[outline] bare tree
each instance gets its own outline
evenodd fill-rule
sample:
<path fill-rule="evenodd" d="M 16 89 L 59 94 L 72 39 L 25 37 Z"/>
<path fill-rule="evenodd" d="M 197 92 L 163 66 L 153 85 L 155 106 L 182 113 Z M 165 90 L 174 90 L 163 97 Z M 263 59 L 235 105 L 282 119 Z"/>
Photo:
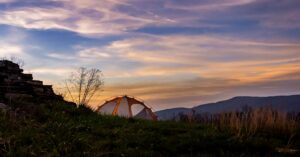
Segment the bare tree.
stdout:
<path fill-rule="evenodd" d="M 102 72 L 98 69 L 89 69 L 81 67 L 74 73 L 72 73 L 69 79 L 65 80 L 65 85 L 69 98 L 78 105 L 87 105 L 90 101 L 96 94 L 102 90 L 102 86 L 104 85 Z"/>

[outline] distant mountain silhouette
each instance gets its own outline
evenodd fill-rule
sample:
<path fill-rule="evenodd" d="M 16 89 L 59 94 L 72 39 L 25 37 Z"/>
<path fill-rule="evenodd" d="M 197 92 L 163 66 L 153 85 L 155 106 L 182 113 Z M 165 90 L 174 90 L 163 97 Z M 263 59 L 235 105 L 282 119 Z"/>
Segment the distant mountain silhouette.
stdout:
<path fill-rule="evenodd" d="M 163 120 L 167 120 L 172 118 L 181 113 L 187 114 L 193 110 L 197 113 L 209 113 L 211 114 L 223 112 L 237 111 L 242 109 L 243 107 L 248 106 L 253 108 L 266 107 L 270 107 L 277 110 L 287 112 L 300 112 L 300 95 L 292 95 L 290 96 L 280 96 L 260 97 L 240 96 L 236 97 L 226 100 L 214 103 L 210 103 L 201 105 L 191 108 L 175 108 L 158 111 L 156 113 L 159 119 Z"/>

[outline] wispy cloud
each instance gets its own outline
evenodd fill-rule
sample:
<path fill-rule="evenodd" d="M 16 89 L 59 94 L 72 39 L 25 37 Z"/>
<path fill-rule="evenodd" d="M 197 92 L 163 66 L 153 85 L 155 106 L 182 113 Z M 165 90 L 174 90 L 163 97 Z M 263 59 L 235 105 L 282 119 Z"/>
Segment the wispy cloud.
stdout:
<path fill-rule="evenodd" d="M 12 56 L 17 56 L 22 54 L 23 52 L 23 51 L 22 47 L 18 46 L 12 44 L 0 43 L 0 53 L 2 57 L 10 56 L 14 55 Z"/>
<path fill-rule="evenodd" d="M 300 73 L 299 68 L 300 55 L 299 54 L 300 47 L 298 43 L 289 43 L 271 40 L 266 41 L 252 40 L 240 38 L 216 36 L 196 35 L 174 35 L 162 36 L 146 35 L 112 42 L 111 44 L 100 47 L 88 48 L 80 50 L 78 55 L 84 55 L 91 60 L 103 60 L 118 66 L 113 70 L 102 69 L 109 72 L 105 75 L 111 79 L 107 81 L 116 80 L 112 84 L 108 83 L 107 91 L 103 94 L 106 98 L 115 95 L 130 94 L 142 97 L 154 103 L 166 103 L 168 99 L 170 103 L 173 98 L 179 97 L 186 102 L 186 104 L 192 105 L 197 96 L 203 96 L 205 100 L 212 100 L 212 94 L 221 98 L 229 97 L 230 95 L 224 94 L 228 89 L 234 94 L 234 89 L 248 91 L 245 93 L 254 94 L 255 88 L 267 86 L 273 81 L 293 81 L 299 78 L 297 76 L 288 78 L 289 75 Z M 135 62 L 140 63 L 138 67 L 126 69 L 124 65 L 131 64 Z M 122 60 L 126 62 L 119 63 Z M 116 79 L 121 77 L 121 80 Z M 167 82 L 162 80 L 168 80 Z M 133 84 L 128 82 L 134 82 Z"/>
<path fill-rule="evenodd" d="M 0 0 L 0 3 L 10 3 L 16 1 L 14 0 Z"/>
<path fill-rule="evenodd" d="M 210 28 L 216 28 L 220 27 L 224 29 L 235 27 L 235 24 L 246 20 L 250 21 L 252 25 L 256 25 L 255 29 L 274 28 L 299 28 L 299 21 L 297 17 L 299 13 L 299 9 L 297 9 L 298 2 L 294 1 L 276 1 L 276 3 L 270 0 L 261 1 L 253 0 L 236 0 L 214 1 L 196 1 L 192 0 L 184 1 L 173 1 L 169 0 L 163 1 L 153 1 L 145 0 L 141 1 L 117 0 L 104 0 L 100 1 L 90 0 L 81 1 L 77 0 L 60 0 L 52 1 L 53 5 L 46 6 L 42 5 L 29 5 L 33 3 L 16 2 L 5 0 L 2 3 L 19 3 L 18 7 L 11 6 L 3 8 L 0 12 L 0 23 L 10 25 L 32 29 L 59 29 L 71 31 L 87 36 L 93 36 L 114 35 L 128 33 L 146 27 L 179 27 Z M 269 6 L 265 9 L 261 9 L 261 6 Z"/>
<path fill-rule="evenodd" d="M 119 10 L 118 7 L 123 7 L 135 10 L 138 9 L 126 3 L 111 0 L 95 1 L 91 0 L 83 1 L 79 1 L 59 0 L 54 2 L 62 3 L 60 7 L 55 6 L 43 8 L 44 7 L 26 6 L 8 9 L 0 11 L 0 23 L 10 25 L 22 27 L 30 29 L 61 29 L 76 32 L 85 35 L 94 36 L 112 34 L 121 34 L 144 26 L 150 24 L 162 23 L 169 22 L 164 19 L 159 18 L 154 15 L 144 12 L 138 16 L 133 15 L 128 12 Z"/>
<path fill-rule="evenodd" d="M 123 94 L 129 94 L 141 97 L 153 103 L 166 107 L 170 104 L 175 105 L 188 105 L 225 98 L 239 94 L 250 95 L 267 93 L 274 94 L 299 92 L 293 84 L 299 82 L 300 41 L 299 32 L 300 21 L 298 17 L 300 3 L 296 0 L 283 1 L 279 0 L 218 0 L 214 1 L 206 0 L 186 0 L 182 1 L 166 0 L 50 0 L 37 1 L 0 0 L 0 27 L 10 27 L 7 31 L 0 29 L 0 56 L 9 56 L 14 55 L 24 58 L 29 65 L 25 69 L 34 73 L 36 77 L 50 83 L 55 83 L 65 79 L 64 76 L 79 66 L 96 67 L 104 71 L 107 83 L 102 98 Z"/>
<path fill-rule="evenodd" d="M 10 58 L 11 56 L 18 57 L 24 57 L 25 55 L 25 47 L 22 42 L 26 36 L 26 34 L 16 29 L 10 29 L 4 34 L 2 34 L 2 36 L 0 40 L 0 57 L 6 57 Z"/>
<path fill-rule="evenodd" d="M 153 62 L 191 64 L 198 65 L 209 62 L 225 62 L 255 61 L 259 62 L 268 59 L 280 60 L 289 58 L 294 59 L 295 55 L 297 56 L 300 47 L 298 43 L 284 43 L 271 41 L 267 42 L 259 41 L 250 41 L 243 39 L 218 36 L 192 35 L 170 35 L 168 36 L 148 36 L 125 39 L 125 40 L 116 41 L 107 46 L 98 49 L 98 52 L 110 52 L 129 59 L 146 62 L 155 63 Z"/>
<path fill-rule="evenodd" d="M 93 106 L 98 106 L 102 102 L 117 95 L 127 94 L 142 98 L 156 110 L 172 107 L 182 107 L 180 106 L 190 107 L 201 104 L 226 99 L 238 95 L 247 96 L 245 95 L 255 96 L 260 95 L 264 96 L 275 95 L 282 92 L 285 94 L 296 94 L 300 86 L 299 85 L 300 72 L 299 69 L 296 73 L 279 75 L 275 77 L 270 77 L 269 79 L 261 80 L 258 82 L 242 82 L 237 79 L 204 78 L 199 77 L 192 79 L 184 79 L 175 81 L 161 82 L 156 82 L 154 81 L 146 83 L 141 82 L 137 82 L 130 84 L 110 84 L 105 86 L 104 91 L 98 99 L 94 100 Z"/>
<path fill-rule="evenodd" d="M 166 2 L 166 7 L 176 9 L 180 9 L 182 10 L 202 12 L 206 11 L 210 11 L 227 9 L 231 7 L 233 7 L 245 5 L 252 3 L 253 3 L 257 0 L 230 0 L 212 1 L 172 1 L 170 0 Z"/>
<path fill-rule="evenodd" d="M 61 69 L 55 68 L 32 68 L 34 69 L 30 69 L 31 74 L 32 73 L 39 74 L 47 74 L 59 76 L 65 76 L 65 75 L 70 73 L 73 72 L 74 69 L 68 68 Z"/>

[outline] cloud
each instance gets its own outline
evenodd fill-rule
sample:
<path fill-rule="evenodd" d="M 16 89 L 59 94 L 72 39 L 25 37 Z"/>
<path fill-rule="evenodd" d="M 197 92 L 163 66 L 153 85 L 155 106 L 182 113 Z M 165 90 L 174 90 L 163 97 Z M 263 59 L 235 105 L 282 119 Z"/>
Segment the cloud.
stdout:
<path fill-rule="evenodd" d="M 298 2 L 294 0 L 289 1 L 271 0 L 219 0 L 215 1 L 205 0 L 191 0 L 183 1 L 163 0 L 68 0 L 24 1 L 0 0 L 0 24 L 17 29 L 12 30 L 0 39 L 0 56 L 9 55 L 26 56 L 25 61 L 31 64 L 25 68 L 36 74 L 37 79 L 55 82 L 63 78 L 65 74 L 71 72 L 73 67 L 82 66 L 99 68 L 104 71 L 107 81 L 106 91 L 102 94 L 106 97 L 129 93 L 145 99 L 154 104 L 160 104 L 166 108 L 169 103 L 179 105 L 194 105 L 203 102 L 226 98 L 238 94 L 247 95 L 268 93 L 275 94 L 284 91 L 291 94 L 297 90 L 287 83 L 295 83 L 299 77 L 300 45 L 298 37 L 299 20 L 297 15 L 299 15 Z M 52 49 L 54 44 L 46 48 L 47 43 L 37 37 L 42 32 L 49 36 L 46 42 L 51 42 L 50 38 L 64 31 L 72 31 L 60 36 L 62 44 Z M 63 36 L 77 33 L 81 36 L 69 42 L 63 42 L 72 38 Z M 27 40 L 27 34 L 23 34 L 17 30 L 23 30 L 31 35 Z M 39 50 L 33 50 L 28 47 L 33 45 L 39 47 Z M 56 30 L 48 32 L 49 28 Z M 35 29 L 43 31 L 29 31 Z M 148 33 L 142 29 L 149 29 Z"/>
<path fill-rule="evenodd" d="M 28 68 L 29 72 L 34 73 L 37 79 L 45 80 L 46 83 L 56 83 L 66 78 L 66 74 L 72 73 L 73 68 L 80 65 L 99 68 L 104 72 L 106 84 L 105 91 L 99 99 L 93 101 L 94 106 L 104 99 L 117 95 L 128 94 L 143 98 L 153 104 L 160 104 L 160 108 L 167 108 L 170 103 L 180 106 L 184 105 L 191 106 L 203 102 L 207 102 L 217 99 L 221 99 L 230 97 L 235 95 L 233 93 L 246 95 L 255 93 L 255 88 L 260 88 L 265 87 L 262 91 L 266 92 L 271 88 L 275 91 L 280 92 L 279 88 L 283 88 L 283 81 L 292 82 L 298 79 L 300 55 L 299 57 L 300 44 L 271 39 L 269 40 L 256 40 L 233 37 L 229 36 L 211 35 L 146 35 L 132 36 L 127 38 L 114 41 L 106 45 L 98 46 L 86 46 L 80 45 L 74 46 L 73 52 L 71 56 L 66 53 L 53 52 L 44 54 L 41 59 L 35 55 L 35 59 L 39 58 L 42 62 L 37 66 Z M 280 85 L 276 86 L 274 81 L 280 82 Z M 14 50 L 17 54 L 19 50 Z"/>
<path fill-rule="evenodd" d="M 111 57 L 111 54 L 106 52 L 103 52 L 103 49 L 95 48 L 87 48 L 89 49 L 84 49 L 79 51 L 78 53 L 79 57 L 84 58 L 90 58 L 105 59 Z"/>
<path fill-rule="evenodd" d="M 298 43 L 289 43 L 274 41 L 254 41 L 230 37 L 197 35 L 171 35 L 167 36 L 151 36 L 135 37 L 112 42 L 111 44 L 100 47 L 96 47 L 82 48 L 78 53 L 79 58 L 87 58 L 91 60 L 101 60 L 115 65 L 120 67 L 110 74 L 113 76 L 155 76 L 187 73 L 202 76 L 213 77 L 217 77 L 221 74 L 225 78 L 236 77 L 239 79 L 248 80 L 263 79 L 273 72 L 278 70 L 286 72 L 291 72 L 293 68 L 297 66 L 300 59 L 299 53 L 300 47 Z M 132 62 L 140 63 L 139 67 L 124 69 L 126 64 L 132 64 Z M 120 63 L 114 61 L 125 61 Z M 217 67 L 222 67 L 221 69 Z M 238 69 L 234 67 L 239 67 Z"/>
<path fill-rule="evenodd" d="M 295 59 L 290 57 L 298 56 L 299 44 L 288 43 L 272 42 L 249 41 L 242 39 L 218 36 L 192 35 L 170 35 L 168 36 L 148 36 L 132 38 L 114 42 L 102 49 L 102 51 L 109 51 L 132 60 L 153 63 L 169 63 L 188 64 L 201 65 L 202 63 L 215 62 L 238 62 L 242 61 L 246 62 L 255 60 L 256 62 L 263 61 L 266 59 L 280 60 L 285 59 Z"/>
<path fill-rule="evenodd" d="M 0 40 L 0 57 L 3 57 L 8 58 L 12 56 L 17 57 L 25 57 L 26 53 L 25 52 L 25 47 L 23 43 L 21 42 L 26 38 L 27 34 L 23 32 L 16 29 L 8 29 L 8 31 L 0 35 L 2 36 Z"/>
<path fill-rule="evenodd" d="M 100 1 L 92 0 L 56 0 L 54 1 L 48 1 L 49 5 L 34 5 L 31 3 L 23 3 L 20 1 L 18 6 L 10 5 L 0 11 L 0 24 L 12 25 L 29 29 L 60 29 L 75 32 L 87 37 L 98 37 L 110 35 L 130 34 L 140 29 L 156 27 L 160 28 L 167 27 L 184 28 L 189 27 L 208 30 L 213 28 L 222 32 L 228 30 L 237 32 L 242 31 L 237 29 L 244 27 L 250 27 L 247 31 L 252 33 L 264 29 L 272 28 L 276 29 L 299 28 L 299 21 L 298 19 L 299 9 L 297 8 L 298 2 L 294 1 L 276 1 L 276 4 L 271 0 L 258 1 L 256 0 L 245 0 L 199 1 L 195 0 L 179 1 L 165 0 L 167 1 L 151 0 L 134 1 L 126 0 L 104 0 Z M 11 1 L 6 0 L 2 3 L 15 4 Z M 40 1 L 33 4 L 43 4 L 46 1 Z M 261 6 L 269 6 L 264 9 Z M 245 21 L 250 23 L 243 24 Z"/>
<path fill-rule="evenodd" d="M 14 0 L 0 0 L 0 4 L 3 3 L 10 3 L 16 1 Z"/>
<path fill-rule="evenodd" d="M 135 16 L 128 12 L 118 10 L 118 7 L 123 7 L 135 10 L 136 8 L 121 2 L 112 0 L 94 1 L 93 0 L 81 1 L 58 0 L 54 1 L 61 4 L 62 6 L 43 7 L 31 6 L 26 6 L 13 8 L 0 11 L 0 24 L 6 24 L 31 29 L 61 29 L 76 32 L 83 35 L 94 36 L 111 34 L 122 34 L 135 29 L 151 24 L 168 22 L 165 20 L 154 16 L 148 13 L 143 12 L 144 15 Z"/>
<path fill-rule="evenodd" d="M 5 24 L 16 26 L 18 26 L 30 29 L 65 29 L 70 30 L 70 29 L 67 25 L 65 19 L 69 18 L 72 14 L 68 11 L 63 9 L 55 8 L 48 9 L 46 8 L 28 8 L 24 7 L 26 8 L 22 8 L 6 11 L 1 11 L 0 19 L 0 23 Z"/>
<path fill-rule="evenodd" d="M 205 29 L 214 28 L 219 28 L 215 30 L 231 31 L 232 34 L 236 32 L 247 33 L 256 35 L 256 37 L 268 31 L 268 35 L 272 34 L 273 35 L 281 33 L 289 29 L 298 29 L 300 21 L 298 18 L 299 11 L 298 7 L 300 3 L 296 0 L 287 1 L 275 0 L 264 0 L 260 1 L 256 0 L 236 0 L 214 1 L 197 1 L 190 0 L 186 1 L 166 1 L 165 7 L 170 10 L 176 10 L 179 14 L 175 14 L 174 18 L 178 19 L 176 25 L 193 27 L 202 28 L 203 25 Z M 245 30 L 242 28 L 248 28 Z"/>
<path fill-rule="evenodd" d="M 120 83 L 109 84 L 104 87 L 100 97 L 93 102 L 93 106 L 97 106 L 106 100 L 118 95 L 132 95 L 138 98 L 141 98 L 155 110 L 165 109 L 172 107 L 191 107 L 202 104 L 227 99 L 236 96 L 256 96 L 260 95 L 263 96 L 278 95 L 278 93 L 291 94 L 295 94 L 298 92 L 300 81 L 299 77 L 300 72 L 298 68 L 294 73 L 288 73 L 270 77 L 267 79 L 254 82 L 242 82 L 237 79 L 209 78 L 203 78 L 199 77 L 179 80 L 175 81 L 159 82 L 156 81 L 148 82 Z"/>
<path fill-rule="evenodd" d="M 283 13 L 278 13 L 266 15 L 260 23 L 261 25 L 266 27 L 269 28 L 276 28 L 291 29 L 300 28 L 300 21 L 298 17 L 298 16 L 300 13 L 300 11 L 298 10 L 293 10 L 295 9 L 291 10 L 290 10 Z"/>
<path fill-rule="evenodd" d="M 97 106 L 102 102 L 117 95 L 121 95 L 126 94 L 135 96 L 139 98 L 142 98 L 156 110 L 164 109 L 172 107 L 191 107 L 205 103 L 213 102 L 230 98 L 236 96 L 256 96 L 260 95 L 262 96 L 279 95 L 279 93 L 290 94 L 295 94 L 299 92 L 300 83 L 299 78 L 300 71 L 295 68 L 295 72 L 282 74 L 276 76 L 272 76 L 267 79 L 251 82 L 241 82 L 238 78 L 234 79 L 212 78 L 205 78 L 198 77 L 191 79 L 183 79 L 175 81 L 161 82 L 154 81 L 150 82 L 121 83 L 109 84 L 105 86 L 104 91 L 98 99 L 94 100 L 93 106 Z"/>
<path fill-rule="evenodd" d="M 23 54 L 23 48 L 19 46 L 11 44 L 4 43 L 0 43 L 0 54 L 2 57 L 13 56 L 18 56 Z"/>
<path fill-rule="evenodd" d="M 142 98 L 148 103 L 156 110 L 163 108 L 166 108 L 171 105 L 174 107 L 177 105 L 191 106 L 197 104 L 194 102 L 199 101 L 196 103 L 204 102 L 208 100 L 199 100 L 199 98 L 204 97 L 209 97 L 213 95 L 217 95 L 221 92 L 220 90 L 227 86 L 232 85 L 234 80 L 213 79 L 199 78 L 194 79 L 189 79 L 173 81 L 165 82 L 145 82 L 125 83 L 109 84 L 104 87 L 103 92 L 99 98 L 95 100 L 93 106 L 99 105 L 99 102 L 103 101 L 117 95 L 123 95 L 125 94 L 135 96 L 139 98 Z M 212 86 L 208 85 L 211 84 Z"/>
<path fill-rule="evenodd" d="M 67 74 L 72 74 L 70 73 L 74 71 L 74 69 L 68 68 L 59 69 L 57 68 L 34 68 L 29 70 L 31 73 L 40 74 L 47 74 L 61 76 L 65 76 Z"/>
<path fill-rule="evenodd" d="M 273 89 L 278 92 L 284 86 L 274 85 L 273 81 L 282 82 L 291 82 L 299 78 L 294 75 L 299 73 L 299 65 L 300 57 L 299 53 L 300 47 L 298 43 L 285 42 L 273 40 L 268 40 L 264 41 L 214 35 L 213 36 L 199 35 L 167 35 L 163 36 L 155 35 L 145 35 L 116 41 L 104 46 L 88 48 L 81 47 L 77 54 L 88 57 L 89 61 L 93 60 L 100 61 L 101 65 L 106 64 L 111 65 L 102 69 L 108 78 L 105 90 L 103 97 L 107 98 L 117 95 L 128 94 L 140 97 L 155 104 L 160 104 L 166 107 L 170 103 L 190 106 L 196 102 L 207 102 L 217 98 L 221 99 L 231 97 L 235 94 L 252 95 L 256 92 L 263 94 L 255 89 L 265 87 L 262 91 L 266 92 L 271 83 Z M 125 68 L 133 62 L 137 62 L 140 66 L 135 66 L 131 68 Z M 114 66 L 114 70 L 108 69 L 107 68 Z M 233 90 L 242 91 L 239 93 Z M 180 104 L 178 99 L 181 99 Z"/>
<path fill-rule="evenodd" d="M 172 1 L 168 0 L 166 4 L 166 7 L 176 9 L 186 10 L 191 11 L 195 11 L 199 12 L 200 11 L 212 11 L 218 9 L 226 9 L 232 7 L 240 6 L 249 4 L 254 2 L 257 0 L 226 0 L 208 1 L 207 0 L 201 1 L 192 0 L 188 1 Z"/>

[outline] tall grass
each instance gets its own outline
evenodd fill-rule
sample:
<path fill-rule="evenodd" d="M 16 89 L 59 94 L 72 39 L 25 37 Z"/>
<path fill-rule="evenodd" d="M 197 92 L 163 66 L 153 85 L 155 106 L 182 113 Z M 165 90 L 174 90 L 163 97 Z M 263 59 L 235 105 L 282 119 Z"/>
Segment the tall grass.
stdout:
<path fill-rule="evenodd" d="M 256 108 L 244 107 L 241 111 L 231 112 L 227 112 L 216 114 L 206 114 L 208 113 L 196 114 L 195 112 L 185 115 L 180 113 L 178 120 L 193 123 L 200 123 L 214 126 L 215 127 L 222 131 L 229 131 L 233 132 L 236 136 L 241 138 L 254 136 L 260 134 L 276 136 L 281 136 L 288 139 L 288 145 L 296 136 L 300 136 L 300 113 L 289 113 L 276 110 L 268 107 L 262 108 Z"/>

